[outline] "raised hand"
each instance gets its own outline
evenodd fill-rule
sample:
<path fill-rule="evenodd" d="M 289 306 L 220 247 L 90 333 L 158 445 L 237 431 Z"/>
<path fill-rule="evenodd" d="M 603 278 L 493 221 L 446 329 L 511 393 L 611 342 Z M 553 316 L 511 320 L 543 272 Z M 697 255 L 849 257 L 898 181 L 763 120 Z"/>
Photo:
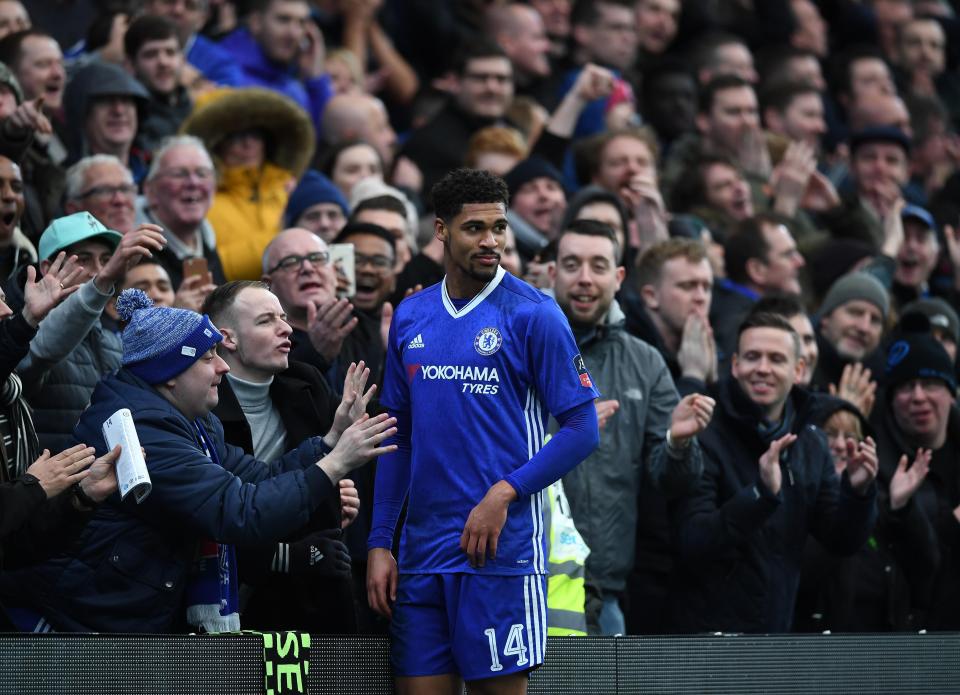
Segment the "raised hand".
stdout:
<path fill-rule="evenodd" d="M 393 317 L 394 311 L 393 305 L 389 302 L 384 302 L 381 309 L 380 322 L 380 331 L 381 343 L 384 347 L 388 344 L 389 332 Z"/>
<path fill-rule="evenodd" d="M 889 483 L 890 505 L 892 510 L 898 510 L 905 506 L 919 488 L 927 476 L 932 455 L 932 451 L 928 449 L 918 449 L 916 456 L 912 465 L 908 469 L 908 458 L 905 454 L 901 456 L 894 474 Z"/>
<path fill-rule="evenodd" d="M 25 101 L 18 106 L 8 117 L 9 122 L 21 130 L 30 130 L 39 135 L 44 136 L 52 135 L 53 131 L 51 123 L 43 111 L 44 96 L 33 100 Z"/>
<path fill-rule="evenodd" d="M 318 461 L 317 465 L 326 472 L 333 482 L 337 482 L 352 470 L 360 466 L 375 457 L 396 451 L 396 445 L 378 446 L 384 441 L 396 433 L 396 420 L 383 413 L 372 418 L 364 414 L 360 419 L 345 430 L 333 450 L 326 456 Z"/>
<path fill-rule="evenodd" d="M 360 506 L 360 498 L 354 481 L 344 478 L 339 481 L 339 488 L 341 503 L 341 528 L 345 529 L 356 519 L 359 514 Z"/>
<path fill-rule="evenodd" d="M 888 213 L 883 220 L 883 228 L 884 240 L 880 251 L 885 255 L 891 258 L 896 258 L 900 251 L 904 241 L 905 237 L 904 229 L 901 214 L 906 203 L 902 196 L 898 196 L 893 202 Z"/>
<path fill-rule="evenodd" d="M 612 400 L 599 400 L 595 401 L 595 405 L 597 413 L 598 423 L 598 428 L 603 429 L 607 422 L 617 411 L 620 405 L 619 401 L 611 399 Z"/>
<path fill-rule="evenodd" d="M 585 102 L 592 101 L 610 96 L 614 86 L 616 76 L 608 69 L 592 63 L 587 63 L 581 70 L 570 91 L 577 98 Z"/>
<path fill-rule="evenodd" d="M 95 450 L 83 444 L 78 444 L 55 455 L 51 455 L 49 451 L 45 449 L 39 458 L 27 468 L 27 472 L 37 478 L 48 499 L 60 494 L 89 475 L 88 468 L 95 462 Z"/>
<path fill-rule="evenodd" d="M 128 269 L 139 262 L 144 257 L 152 257 L 163 249 L 166 244 L 166 240 L 159 225 L 148 223 L 142 223 L 137 229 L 124 235 L 110 258 L 94 281 L 98 289 L 105 293 L 109 292 L 122 281 Z"/>
<path fill-rule="evenodd" d="M 741 135 L 737 155 L 737 161 L 745 172 L 758 176 L 765 180 L 769 179 L 772 170 L 770 156 L 764 132 L 758 127 L 753 128 L 746 128 Z"/>
<path fill-rule="evenodd" d="M 333 299 L 317 304 L 310 302 L 307 306 L 307 331 L 312 345 L 327 362 L 331 362 L 338 356 L 345 337 L 358 325 L 358 319 L 352 315 L 352 306 L 347 299 Z"/>
<path fill-rule="evenodd" d="M 365 391 L 370 372 L 362 360 L 359 364 L 351 362 L 344 380 L 343 396 L 334 416 L 334 420 L 329 432 L 323 437 L 329 447 L 334 447 L 344 431 L 363 416 L 369 403 L 378 388 L 375 384 Z"/>
<path fill-rule="evenodd" d="M 802 142 L 792 142 L 788 147 L 781 161 L 774 170 L 771 178 L 771 182 L 774 192 L 774 208 L 776 212 L 789 217 L 794 216 L 799 208 L 812 176 L 816 169 L 817 159 L 812 147 Z"/>
<path fill-rule="evenodd" d="M 705 430 L 711 420 L 715 405 L 715 400 L 705 395 L 699 394 L 692 394 L 682 398 L 673 411 L 671 418 L 670 432 L 671 440 L 675 445 L 684 446 L 688 440 Z"/>
<path fill-rule="evenodd" d="M 188 309 L 199 313 L 205 299 L 216 287 L 212 279 L 212 274 L 208 273 L 201 275 L 193 275 L 184 278 L 176 291 L 173 307 Z"/>
<path fill-rule="evenodd" d="M 847 465 L 846 469 L 851 486 L 858 492 L 863 493 L 876 477 L 879 465 L 875 441 L 868 436 L 864 441 L 857 443 L 850 439 L 846 439 L 847 455 Z"/>
<path fill-rule="evenodd" d="M 322 75 L 325 69 L 326 49 L 324 38 L 316 24 L 312 19 L 308 19 L 305 23 L 304 47 L 301 49 L 298 61 L 301 76 L 305 79 L 313 79 Z"/>
<path fill-rule="evenodd" d="M 773 441 L 766 452 L 759 458 L 759 468 L 761 480 L 770 492 L 775 495 L 779 493 L 782 483 L 782 472 L 780 464 L 780 454 L 796 441 L 798 435 L 788 434 Z"/>
<path fill-rule="evenodd" d="M 77 256 L 71 256 L 67 260 L 65 252 L 61 251 L 56 257 L 45 275 L 38 279 L 36 268 L 32 266 L 27 267 L 27 281 L 24 288 L 25 304 L 22 313 L 25 320 L 35 329 L 46 315 L 80 287 L 79 282 L 85 275 L 84 269 L 76 264 Z"/>
<path fill-rule="evenodd" d="M 460 545 L 462 551 L 467 554 L 472 567 L 484 567 L 488 554 L 491 559 L 496 559 L 499 536 L 506 521 L 509 504 L 516 499 L 517 494 L 513 487 L 505 481 L 499 481 L 490 488 L 481 502 L 471 510 L 461 536 Z"/>
<path fill-rule="evenodd" d="M 830 394 L 846 400 L 857 408 L 865 418 L 869 417 L 875 402 L 877 383 L 872 378 L 872 373 L 870 369 L 864 367 L 862 363 L 858 362 L 845 365 L 838 385 L 829 384 L 828 389 Z"/>

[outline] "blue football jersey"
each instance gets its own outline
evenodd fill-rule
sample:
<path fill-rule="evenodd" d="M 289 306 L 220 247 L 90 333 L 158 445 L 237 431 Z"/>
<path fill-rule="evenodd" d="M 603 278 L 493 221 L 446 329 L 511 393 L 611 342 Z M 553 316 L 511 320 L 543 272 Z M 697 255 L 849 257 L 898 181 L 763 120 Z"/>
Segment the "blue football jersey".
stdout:
<path fill-rule="evenodd" d="M 458 543 L 470 510 L 480 502 L 490 487 L 529 461 L 542 448 L 548 414 L 559 414 L 598 397 L 566 319 L 554 300 L 501 269 L 483 291 L 458 310 L 447 294 L 445 281 L 405 299 L 396 310 L 389 336 L 381 403 L 389 409 L 410 413 L 411 438 L 409 501 L 399 557 L 401 573 L 464 572 L 502 575 L 533 574 L 546 572 L 545 533 L 542 522 L 542 494 L 522 496 L 510 505 L 495 561 L 488 558 L 483 568 L 472 568 Z"/>

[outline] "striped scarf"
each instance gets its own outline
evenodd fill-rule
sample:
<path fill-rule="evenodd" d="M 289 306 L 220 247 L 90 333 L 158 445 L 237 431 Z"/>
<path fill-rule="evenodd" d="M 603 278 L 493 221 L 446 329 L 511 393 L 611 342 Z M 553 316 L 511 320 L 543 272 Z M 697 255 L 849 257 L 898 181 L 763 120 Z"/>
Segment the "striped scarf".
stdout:
<path fill-rule="evenodd" d="M 6 417 L 10 425 L 12 441 L 8 450 L 5 446 L 3 459 L 6 465 L 2 475 L 3 479 L 11 481 L 20 477 L 39 456 L 39 445 L 29 408 L 22 396 L 23 389 L 22 382 L 16 374 L 11 373 L 0 389 L 0 417 Z M 4 446 L 2 441 L 0 446 Z"/>

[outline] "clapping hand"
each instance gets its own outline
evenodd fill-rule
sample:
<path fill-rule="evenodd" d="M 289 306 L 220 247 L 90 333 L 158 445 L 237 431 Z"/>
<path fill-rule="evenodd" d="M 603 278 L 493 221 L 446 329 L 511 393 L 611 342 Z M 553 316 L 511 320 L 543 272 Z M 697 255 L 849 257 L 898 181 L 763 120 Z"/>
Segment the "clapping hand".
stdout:
<path fill-rule="evenodd" d="M 890 504 L 892 511 L 904 508 L 923 482 L 928 474 L 932 453 L 931 449 L 919 449 L 912 465 L 908 468 L 908 458 L 905 454 L 901 456 L 898 465 L 889 485 Z"/>
<path fill-rule="evenodd" d="M 334 420 L 329 432 L 324 436 L 324 440 L 331 448 L 335 446 L 343 432 L 363 416 L 369 403 L 377 389 L 376 383 L 364 392 L 370 374 L 370 370 L 362 360 L 359 364 L 351 362 L 345 378 L 342 398 L 334 416 Z"/>
<path fill-rule="evenodd" d="M 766 452 L 759 458 L 760 479 L 770 492 L 775 495 L 779 494 L 782 483 L 782 472 L 780 464 L 781 452 L 785 450 L 797 440 L 797 434 L 788 434 L 773 441 Z"/>
<path fill-rule="evenodd" d="M 868 436 L 864 441 L 858 443 L 850 439 L 846 439 L 847 457 L 847 465 L 846 470 L 851 485 L 858 493 L 863 493 L 876 477 L 879 466 L 875 441 Z"/>
<path fill-rule="evenodd" d="M 705 395 L 699 394 L 692 394 L 682 398 L 674 409 L 671 417 L 670 434 L 671 440 L 675 445 L 684 446 L 687 441 L 703 431 L 710 423 L 715 406 L 715 400 Z"/>
<path fill-rule="evenodd" d="M 863 366 L 860 362 L 845 365 L 842 373 L 839 385 L 829 384 L 828 389 L 831 395 L 841 398 L 854 405 L 865 418 L 869 417 L 875 402 L 877 383 L 872 378 L 871 370 Z"/>
<path fill-rule="evenodd" d="M 311 301 L 307 305 L 307 330 L 311 343 L 316 351 L 328 362 L 332 362 L 338 356 L 345 337 L 358 325 L 358 319 L 352 315 L 352 304 L 346 299 L 333 299 L 317 304 Z"/>

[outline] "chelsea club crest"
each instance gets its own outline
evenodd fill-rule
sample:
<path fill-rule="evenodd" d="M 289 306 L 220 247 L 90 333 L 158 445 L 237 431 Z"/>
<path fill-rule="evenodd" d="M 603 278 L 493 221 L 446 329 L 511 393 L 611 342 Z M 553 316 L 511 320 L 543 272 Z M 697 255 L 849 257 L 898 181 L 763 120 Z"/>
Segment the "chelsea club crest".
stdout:
<path fill-rule="evenodd" d="M 484 356 L 488 356 L 492 355 L 498 351 L 502 344 L 502 337 L 498 329 L 493 327 L 486 327 L 479 331 L 474 340 L 474 346 L 477 352 Z"/>

